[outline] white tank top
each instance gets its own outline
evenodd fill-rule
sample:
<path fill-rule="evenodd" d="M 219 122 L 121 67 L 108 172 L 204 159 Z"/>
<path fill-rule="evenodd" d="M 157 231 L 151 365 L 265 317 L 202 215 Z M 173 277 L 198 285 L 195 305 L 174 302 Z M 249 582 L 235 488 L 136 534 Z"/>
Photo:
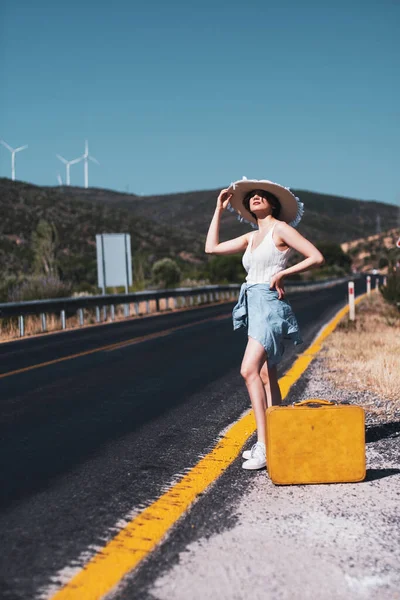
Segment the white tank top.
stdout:
<path fill-rule="evenodd" d="M 272 276 L 281 270 L 285 269 L 291 248 L 281 251 L 277 248 L 273 240 L 272 233 L 276 224 L 275 222 L 259 245 L 252 252 L 253 239 L 256 232 L 251 232 L 249 243 L 242 257 L 242 263 L 247 273 L 246 282 L 251 283 L 269 283 Z"/>

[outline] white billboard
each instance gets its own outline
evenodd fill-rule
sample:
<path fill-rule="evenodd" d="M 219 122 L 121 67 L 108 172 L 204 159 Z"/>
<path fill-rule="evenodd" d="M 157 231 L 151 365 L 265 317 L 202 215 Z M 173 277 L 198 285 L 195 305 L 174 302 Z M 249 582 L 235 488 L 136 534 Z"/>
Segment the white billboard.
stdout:
<path fill-rule="evenodd" d="M 104 294 L 107 287 L 125 285 L 125 291 L 128 292 L 128 286 L 132 284 L 131 242 L 130 238 L 130 234 L 96 234 L 96 241 L 98 286 L 102 288 Z"/>

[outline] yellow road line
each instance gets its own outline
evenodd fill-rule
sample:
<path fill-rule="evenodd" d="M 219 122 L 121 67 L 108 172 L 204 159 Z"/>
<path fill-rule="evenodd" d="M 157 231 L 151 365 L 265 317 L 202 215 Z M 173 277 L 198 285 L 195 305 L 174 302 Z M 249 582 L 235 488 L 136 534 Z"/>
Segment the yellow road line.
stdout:
<path fill-rule="evenodd" d="M 244 443 L 256 429 L 252 413 L 250 409 L 241 419 L 233 424 L 211 452 L 203 458 L 176 484 L 137 516 L 108 543 L 59 591 L 53 596 L 51 600 L 98 600 L 110 591 L 124 576 L 135 568 L 155 547 L 163 538 L 172 525 L 179 519 L 202 492 L 220 476 L 238 455 Z M 283 400 L 287 395 L 290 388 L 306 369 L 321 348 L 321 343 L 333 330 L 348 310 L 348 304 L 323 328 L 311 346 L 295 362 L 289 371 L 279 381 Z M 358 297 L 356 301 L 360 301 L 365 294 Z"/>
<path fill-rule="evenodd" d="M 76 358 L 104 351 L 116 350 L 123 347 L 166 336 L 177 331 L 200 324 L 207 322 L 215 321 L 231 317 L 231 312 L 227 315 L 221 315 L 204 319 L 158 332 L 139 337 L 132 338 L 119 342 L 70 355 L 49 361 L 32 365 L 16 370 L 0 374 L 0 379 L 35 369 L 40 368 Z"/>

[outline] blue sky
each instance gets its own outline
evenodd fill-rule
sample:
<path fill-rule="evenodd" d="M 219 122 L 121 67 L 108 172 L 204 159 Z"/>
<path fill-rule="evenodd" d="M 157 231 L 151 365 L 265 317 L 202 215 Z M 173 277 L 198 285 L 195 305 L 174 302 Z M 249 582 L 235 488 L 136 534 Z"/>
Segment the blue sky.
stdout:
<path fill-rule="evenodd" d="M 85 137 L 89 140 L 89 151 L 102 165 L 89 164 L 89 185 L 147 195 L 224 187 L 241 177 L 270 179 L 289 187 L 335 194 L 353 198 L 400 204 L 400 108 L 400 3 L 396 0 L 359 0 L 327 2 L 289 0 L 209 1 L 195 2 L 149 0 L 145 2 L 116 0 L 109 2 L 2 0 L 0 11 L 0 137 L 13 147 L 29 144 L 29 148 L 16 155 L 16 178 L 41 185 L 57 185 L 57 172 L 65 179 L 65 168 L 55 156 L 58 152 L 69 160 L 83 154 Z M 9 151 L 0 145 L 0 176 L 11 176 Z M 83 186 L 83 163 L 71 167 L 71 184 Z"/>

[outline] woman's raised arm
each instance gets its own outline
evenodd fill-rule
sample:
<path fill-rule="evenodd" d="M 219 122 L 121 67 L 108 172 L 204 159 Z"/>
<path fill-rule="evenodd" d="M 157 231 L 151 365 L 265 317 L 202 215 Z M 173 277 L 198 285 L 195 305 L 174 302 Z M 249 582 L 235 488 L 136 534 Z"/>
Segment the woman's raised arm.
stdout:
<path fill-rule="evenodd" d="M 232 195 L 228 193 L 226 189 L 223 189 L 220 193 L 217 200 L 217 204 L 214 215 L 210 224 L 205 245 L 205 252 L 212 254 L 233 254 L 245 250 L 247 246 L 250 232 L 236 238 L 220 243 L 219 242 L 219 231 L 221 215 L 227 206 Z"/>

